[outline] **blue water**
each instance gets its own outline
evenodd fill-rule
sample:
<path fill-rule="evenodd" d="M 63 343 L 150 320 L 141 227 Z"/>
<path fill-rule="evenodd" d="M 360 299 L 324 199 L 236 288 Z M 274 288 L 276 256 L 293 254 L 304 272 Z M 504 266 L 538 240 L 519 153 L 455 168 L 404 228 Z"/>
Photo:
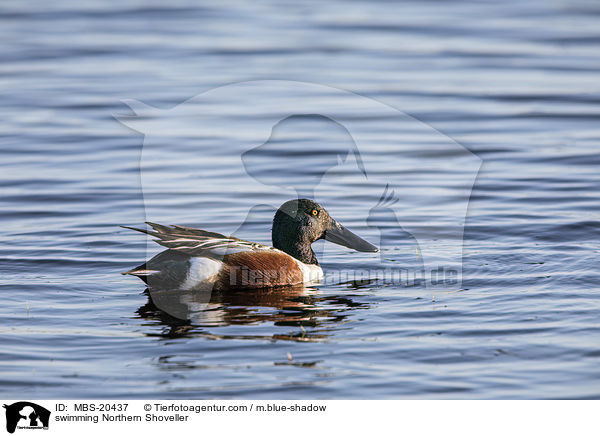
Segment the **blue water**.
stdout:
<path fill-rule="evenodd" d="M 0 187 L 0 320 L 0 396 L 11 398 L 427 398 L 460 399 L 600 398 L 600 261 L 600 5 L 594 2 L 407 2 L 229 2 L 199 6 L 196 2 L 125 2 L 9 2 L 0 5 Z M 345 225 L 382 248 L 382 256 L 354 252 L 329 244 L 315 243 L 324 271 L 368 271 L 363 280 L 329 282 L 306 289 L 213 296 L 186 315 L 159 309 L 139 279 L 119 275 L 160 250 L 141 235 L 118 227 L 151 221 L 189 225 L 268 244 L 274 207 L 297 195 L 314 197 Z M 441 289 L 413 284 L 405 287 L 370 275 L 381 266 L 419 266 L 421 261 L 460 269 L 462 281 Z M 220 86 L 265 80 L 310 83 L 322 87 L 309 94 L 299 85 L 274 94 L 253 82 L 242 93 L 204 94 Z M 392 109 L 400 118 L 347 106 L 351 92 Z M 394 206 L 375 208 L 387 183 L 394 191 Z M 308 102 L 312 108 L 277 124 L 279 107 L 291 114 Z M 344 114 L 339 124 L 326 116 L 334 109 Z M 137 111 L 135 100 L 152 107 Z"/>

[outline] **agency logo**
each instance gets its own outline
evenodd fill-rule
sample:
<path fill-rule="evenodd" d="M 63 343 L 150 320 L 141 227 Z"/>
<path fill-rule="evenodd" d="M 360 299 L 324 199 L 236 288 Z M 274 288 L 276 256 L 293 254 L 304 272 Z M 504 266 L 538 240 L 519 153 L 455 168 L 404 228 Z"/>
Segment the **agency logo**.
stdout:
<path fill-rule="evenodd" d="M 49 422 L 51 412 L 43 407 L 31 402 L 22 401 L 7 405 L 2 405 L 6 410 L 6 428 L 9 433 L 14 433 L 16 429 L 41 429 L 48 430 Z"/>
<path fill-rule="evenodd" d="M 412 116 L 376 100 L 341 89 L 313 83 L 275 80 L 262 80 L 228 84 L 203 92 L 170 108 L 157 108 L 132 99 L 125 102 L 133 112 L 116 117 L 121 123 L 144 135 L 140 164 L 140 175 L 146 216 L 154 223 L 183 224 L 190 227 L 152 224 L 152 230 L 141 230 L 154 238 L 148 238 L 148 254 L 156 252 L 155 241 L 167 249 L 128 273 L 146 281 L 153 305 L 177 319 L 195 319 L 199 323 L 216 312 L 209 308 L 213 283 L 203 279 L 217 275 L 219 263 L 229 254 L 260 250 L 259 244 L 271 245 L 273 238 L 268 232 L 279 208 L 290 200 L 309 199 L 319 203 L 380 251 L 358 250 L 366 254 L 340 257 L 339 248 L 326 244 L 306 249 L 325 266 L 319 285 L 345 286 L 350 283 L 375 283 L 436 292 L 455 292 L 462 288 L 463 235 L 472 189 L 482 162 L 480 158 L 448 136 Z M 287 282 L 291 269 L 276 262 L 251 262 L 257 266 L 232 271 L 223 285 L 256 287 Z M 285 209 L 287 227 L 280 227 L 278 238 L 287 231 L 292 239 L 317 234 L 317 215 L 304 215 Z M 255 242 L 239 242 L 260 228 L 263 239 Z M 202 222 L 215 222 L 215 229 L 195 229 Z M 190 268 L 185 256 L 199 262 Z"/>

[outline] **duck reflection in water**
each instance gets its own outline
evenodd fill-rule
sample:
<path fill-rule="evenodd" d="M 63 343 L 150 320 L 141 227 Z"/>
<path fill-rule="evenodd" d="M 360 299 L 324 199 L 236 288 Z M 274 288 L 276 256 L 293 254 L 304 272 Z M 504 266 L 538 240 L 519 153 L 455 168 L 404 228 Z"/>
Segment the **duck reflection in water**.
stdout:
<path fill-rule="evenodd" d="M 158 321 L 164 328 L 162 332 L 149 334 L 167 338 L 202 336 L 211 339 L 253 339 L 284 340 L 304 342 L 324 341 L 334 335 L 348 320 L 349 315 L 356 310 L 369 308 L 369 304 L 357 301 L 363 294 L 353 293 L 365 284 L 349 283 L 344 285 L 344 295 L 324 295 L 314 288 L 299 286 L 290 286 L 268 289 L 247 290 L 238 292 L 203 292 L 179 290 L 164 290 L 148 288 L 144 291 L 148 297 L 148 302 L 136 311 L 140 317 L 150 321 Z M 271 322 L 275 327 L 290 327 L 293 331 L 287 329 L 267 335 L 241 334 L 218 334 L 207 331 L 208 328 L 242 325 L 258 325 Z"/>

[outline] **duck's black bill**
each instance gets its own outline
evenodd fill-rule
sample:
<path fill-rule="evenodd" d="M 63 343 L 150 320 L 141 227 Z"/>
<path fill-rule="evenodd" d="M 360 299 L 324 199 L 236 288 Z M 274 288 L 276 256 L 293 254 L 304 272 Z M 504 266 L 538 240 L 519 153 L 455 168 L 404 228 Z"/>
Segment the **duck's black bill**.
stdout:
<path fill-rule="evenodd" d="M 365 240 L 356 235 L 338 223 L 334 221 L 330 227 L 325 232 L 323 236 L 325 240 L 362 252 L 379 252 L 378 248 Z"/>

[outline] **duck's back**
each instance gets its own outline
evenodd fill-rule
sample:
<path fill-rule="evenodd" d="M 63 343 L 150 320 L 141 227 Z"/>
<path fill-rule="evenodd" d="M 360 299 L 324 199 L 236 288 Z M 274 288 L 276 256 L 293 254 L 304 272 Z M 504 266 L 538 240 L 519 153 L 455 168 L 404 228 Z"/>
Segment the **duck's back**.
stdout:
<path fill-rule="evenodd" d="M 198 229 L 176 226 L 170 227 L 149 223 L 154 230 L 134 229 L 158 238 L 156 242 L 168 248 L 145 263 L 125 273 L 137 276 L 152 287 L 192 290 L 220 290 L 270 287 L 302 284 L 322 278 L 322 269 L 317 265 L 306 265 L 283 251 L 268 246 Z"/>

